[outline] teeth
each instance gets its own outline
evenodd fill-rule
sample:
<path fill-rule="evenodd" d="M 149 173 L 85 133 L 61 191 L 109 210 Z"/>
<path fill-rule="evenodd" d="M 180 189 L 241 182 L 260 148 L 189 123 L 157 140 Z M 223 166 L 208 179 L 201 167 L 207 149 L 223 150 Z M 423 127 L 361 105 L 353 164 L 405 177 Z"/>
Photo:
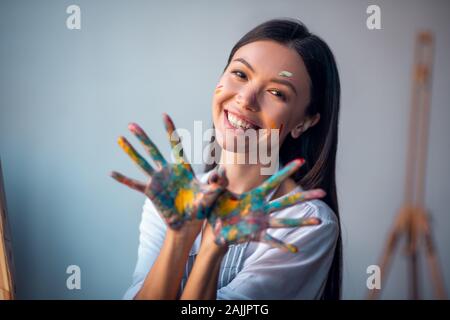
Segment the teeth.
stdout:
<path fill-rule="evenodd" d="M 253 127 L 251 124 L 239 118 L 228 112 L 228 119 L 229 121 L 234 127 L 239 128 L 248 129 Z"/>

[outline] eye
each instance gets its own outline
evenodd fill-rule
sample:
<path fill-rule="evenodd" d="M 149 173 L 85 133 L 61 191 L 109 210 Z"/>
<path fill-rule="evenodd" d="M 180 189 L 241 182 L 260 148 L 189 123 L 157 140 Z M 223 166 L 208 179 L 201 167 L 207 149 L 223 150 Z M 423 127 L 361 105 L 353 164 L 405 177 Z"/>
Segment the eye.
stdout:
<path fill-rule="evenodd" d="M 235 70 L 231 71 L 231 73 L 242 79 L 246 79 L 247 77 L 245 73 L 239 70 Z"/>
<path fill-rule="evenodd" d="M 282 92 L 278 90 L 272 89 L 273 90 L 269 90 L 269 92 L 275 92 L 274 96 L 275 96 L 283 101 L 286 101 L 287 100 L 286 95 Z"/>

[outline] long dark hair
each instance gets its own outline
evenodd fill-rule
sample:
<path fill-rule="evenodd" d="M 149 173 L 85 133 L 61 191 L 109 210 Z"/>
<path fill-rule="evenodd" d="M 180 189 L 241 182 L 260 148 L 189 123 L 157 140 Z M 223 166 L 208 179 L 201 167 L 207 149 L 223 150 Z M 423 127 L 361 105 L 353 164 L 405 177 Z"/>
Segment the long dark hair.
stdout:
<path fill-rule="evenodd" d="M 314 126 L 303 132 L 299 138 L 295 139 L 288 135 L 281 146 L 279 156 L 281 167 L 296 158 L 304 158 L 306 162 L 293 177 L 296 183 L 300 185 L 305 189 L 321 188 L 325 190 L 327 194 L 323 200 L 335 213 L 340 225 L 340 221 L 335 178 L 335 168 L 338 139 L 338 124 L 340 100 L 340 80 L 334 56 L 327 44 L 319 37 L 311 33 L 302 22 L 292 19 L 273 19 L 259 25 L 243 36 L 231 50 L 225 70 L 237 50 L 241 47 L 249 43 L 261 40 L 273 40 L 297 51 L 303 60 L 311 80 L 310 102 L 306 109 L 306 115 L 313 116 L 320 112 L 320 121 Z M 342 269 L 342 247 L 341 232 L 339 227 L 339 235 L 333 258 L 322 299 L 340 299 L 341 295 Z M 205 166 L 206 171 L 211 170 L 216 164 Z"/>

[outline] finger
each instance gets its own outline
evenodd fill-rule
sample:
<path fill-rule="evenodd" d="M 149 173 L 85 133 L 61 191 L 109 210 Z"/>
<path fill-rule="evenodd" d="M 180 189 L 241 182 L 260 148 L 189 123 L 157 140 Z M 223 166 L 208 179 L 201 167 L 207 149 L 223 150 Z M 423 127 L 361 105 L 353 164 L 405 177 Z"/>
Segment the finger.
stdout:
<path fill-rule="evenodd" d="M 148 154 L 151 156 L 155 163 L 158 167 L 160 169 L 167 163 L 163 156 L 160 152 L 156 145 L 151 141 L 145 132 L 140 126 L 135 123 L 130 123 L 128 126 L 129 130 L 140 140 Z"/>
<path fill-rule="evenodd" d="M 114 171 L 110 173 L 111 174 L 109 175 L 117 181 L 135 190 L 145 193 L 146 186 L 139 181 L 132 179 L 128 178 L 125 176 L 117 172 Z"/>
<path fill-rule="evenodd" d="M 148 163 L 132 146 L 127 140 L 127 139 L 121 136 L 118 140 L 118 143 L 120 146 L 130 157 L 146 174 L 151 177 L 154 171 L 153 169 Z"/>
<path fill-rule="evenodd" d="M 185 160 L 184 155 L 183 149 L 180 138 L 176 131 L 174 124 L 171 118 L 165 113 L 164 112 L 163 117 L 165 126 L 172 149 L 172 152 L 174 156 L 177 163 L 181 163 L 185 165 L 186 169 L 190 170 L 192 173 L 193 171 L 189 163 Z"/>
<path fill-rule="evenodd" d="M 321 224 L 321 220 L 318 218 L 312 217 L 308 217 L 310 218 L 273 218 L 269 219 L 269 228 L 279 228 L 300 227 L 317 225 Z"/>
<path fill-rule="evenodd" d="M 226 187 L 228 184 L 228 180 L 226 176 L 226 171 L 224 167 L 219 166 L 214 170 L 208 178 L 208 184 L 217 184 L 221 186 L 222 187 Z"/>
<path fill-rule="evenodd" d="M 220 177 L 219 175 L 219 171 L 220 167 L 219 166 L 215 168 L 213 172 L 209 175 L 208 180 L 208 184 L 214 184 L 218 183 Z"/>
<path fill-rule="evenodd" d="M 270 213 L 281 210 L 299 203 L 304 202 L 309 200 L 323 198 L 326 194 L 325 190 L 319 189 L 315 189 L 311 190 L 298 192 L 292 195 L 286 196 L 269 202 L 266 207 L 266 213 Z"/>
<path fill-rule="evenodd" d="M 225 174 L 225 170 L 220 167 L 214 170 L 209 176 L 206 184 L 200 184 L 203 195 L 202 199 L 200 201 L 204 206 L 206 210 L 206 215 L 209 215 L 212 209 L 211 205 L 216 201 L 218 196 L 222 193 L 228 184 L 228 181 Z"/>
<path fill-rule="evenodd" d="M 264 243 L 268 244 L 273 247 L 278 248 L 286 252 L 296 253 L 298 250 L 296 246 L 291 244 L 287 244 L 282 241 L 271 236 L 266 232 L 264 232 L 261 236 L 260 241 Z"/>
<path fill-rule="evenodd" d="M 277 186 L 288 177 L 296 171 L 304 164 L 305 160 L 303 159 L 297 159 L 292 161 L 288 164 L 281 170 L 276 173 L 269 178 L 257 188 L 257 192 L 260 192 L 264 194 L 267 194 Z"/>

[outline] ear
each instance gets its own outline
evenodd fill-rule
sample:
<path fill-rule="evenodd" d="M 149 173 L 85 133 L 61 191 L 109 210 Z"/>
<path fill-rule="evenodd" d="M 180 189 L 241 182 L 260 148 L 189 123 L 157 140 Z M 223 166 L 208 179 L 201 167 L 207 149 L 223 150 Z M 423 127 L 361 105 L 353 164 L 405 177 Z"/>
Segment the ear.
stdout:
<path fill-rule="evenodd" d="M 295 139 L 296 139 L 304 132 L 309 128 L 312 127 L 318 123 L 320 119 L 320 115 L 318 112 L 317 114 L 310 118 L 308 118 L 299 124 L 293 129 L 291 131 L 291 136 Z"/>

